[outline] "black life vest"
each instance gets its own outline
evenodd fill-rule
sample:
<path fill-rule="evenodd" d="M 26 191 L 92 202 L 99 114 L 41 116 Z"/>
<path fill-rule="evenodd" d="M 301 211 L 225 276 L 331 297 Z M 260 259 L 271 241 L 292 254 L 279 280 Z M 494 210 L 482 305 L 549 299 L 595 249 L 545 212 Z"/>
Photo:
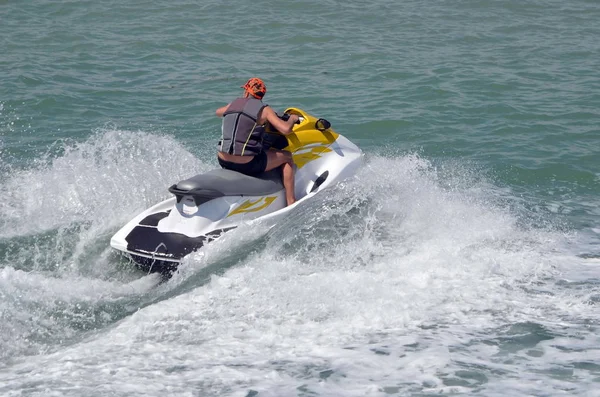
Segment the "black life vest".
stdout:
<path fill-rule="evenodd" d="M 265 130 L 264 125 L 258 125 L 258 119 L 264 107 L 268 106 L 258 99 L 251 97 L 246 98 L 238 98 L 231 103 L 225 112 L 222 123 L 222 138 L 220 144 L 219 151 L 230 154 L 237 155 L 255 155 L 260 153 L 263 149 L 263 137 Z"/>

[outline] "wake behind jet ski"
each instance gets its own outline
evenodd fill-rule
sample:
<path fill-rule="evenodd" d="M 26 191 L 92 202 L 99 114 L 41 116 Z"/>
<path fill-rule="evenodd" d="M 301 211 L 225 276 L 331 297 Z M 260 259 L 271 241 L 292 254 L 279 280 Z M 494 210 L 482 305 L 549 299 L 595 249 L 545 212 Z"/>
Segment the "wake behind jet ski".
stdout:
<path fill-rule="evenodd" d="M 268 130 L 266 141 L 270 142 L 271 147 L 291 151 L 296 168 L 294 189 L 297 202 L 287 207 L 285 193 L 279 168 L 266 172 L 255 177 L 224 169 L 217 169 L 182 180 L 168 189 L 173 196 L 139 214 L 119 230 L 111 239 L 111 246 L 128 256 L 144 271 L 168 274 L 174 271 L 185 256 L 193 252 L 243 223 L 260 221 L 273 222 L 322 190 L 355 174 L 361 162 L 362 152 L 356 145 L 334 131 L 327 120 L 316 118 L 297 108 L 288 108 L 284 115 L 297 114 L 300 122 L 293 127 L 293 133 L 284 136 Z"/>

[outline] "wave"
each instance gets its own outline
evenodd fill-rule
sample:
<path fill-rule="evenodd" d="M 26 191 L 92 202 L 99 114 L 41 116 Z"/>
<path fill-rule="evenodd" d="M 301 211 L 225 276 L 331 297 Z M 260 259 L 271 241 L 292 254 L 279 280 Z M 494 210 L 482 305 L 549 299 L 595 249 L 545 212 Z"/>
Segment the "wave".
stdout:
<path fill-rule="evenodd" d="M 2 348 L 13 357 L 41 353 L 28 367 L 41 380 L 76 367 L 82 383 L 109 382 L 98 366 L 115 360 L 114 351 L 121 352 L 116 365 L 130 374 L 116 388 L 145 379 L 137 371 L 149 362 L 167 372 L 178 372 L 183 359 L 189 374 L 213 390 L 242 390 L 250 386 L 264 390 L 285 390 L 300 377 L 309 391 L 326 379 L 345 378 L 344 384 L 364 389 L 367 378 L 383 380 L 381 373 L 400 373 L 402 379 L 414 379 L 415 384 L 393 383 L 390 390 L 447 390 L 453 379 L 466 390 L 486 383 L 496 370 L 511 371 L 511 366 L 497 358 L 529 351 L 542 379 L 553 369 L 544 363 L 543 352 L 559 351 L 544 342 L 553 340 L 566 347 L 564 324 L 577 328 L 581 321 L 594 321 L 599 285 L 587 276 L 573 284 L 564 275 L 591 264 L 570 251 L 578 237 L 549 222 L 530 222 L 526 206 L 473 169 L 455 162 L 435 165 L 416 154 L 369 155 L 357 176 L 319 195 L 271 229 L 237 229 L 185 260 L 180 271 L 168 283 L 157 285 L 157 280 L 124 270 L 107 249 L 110 234 L 137 211 L 161 198 L 158 191 L 189 172 L 191 164 L 197 173 L 212 166 L 196 159 L 169 138 L 113 130 L 103 132 L 80 146 L 70 146 L 62 157 L 12 177 L 29 176 L 30 181 L 58 180 L 64 186 L 79 179 L 73 163 L 87 176 L 105 187 L 94 192 L 98 206 L 86 211 L 82 199 L 68 220 L 56 216 L 42 226 L 25 228 L 7 239 L 14 240 L 60 228 L 64 233 L 53 237 L 55 243 L 74 237 L 81 245 L 102 245 L 98 258 L 93 258 L 97 274 L 81 264 L 67 270 L 22 271 L 6 264 L 0 272 L 0 293 L 13 298 L 1 302 L 9 327 L 3 330 Z M 121 183 L 108 182 L 87 162 L 91 159 L 129 172 L 109 171 Z M 78 262 L 48 244 L 46 261 Z M 43 213 L 44 205 L 26 207 L 21 216 Z M 172 156 L 153 164 L 145 154 Z M 90 350 L 94 351 L 94 364 L 83 365 Z M 584 335 L 581 344 L 593 343 L 593 334 Z M 468 352 L 458 361 L 451 359 L 461 350 Z M 69 229 L 74 222 L 85 225 L 84 229 Z M 124 149 L 123 141 L 134 145 L 133 152 Z M 217 367 L 225 371 L 216 378 L 211 376 Z M 575 359 L 574 355 L 564 355 L 559 362 Z M 72 285 L 78 285 L 63 296 L 62 291 Z M 112 268 L 112 277 L 99 274 Z M 140 185 L 133 189 L 122 186 L 128 183 Z M 265 373 L 281 374 L 267 380 Z M 102 202 L 125 203 L 119 207 Z M 5 355 L 5 367 L 12 364 Z"/>

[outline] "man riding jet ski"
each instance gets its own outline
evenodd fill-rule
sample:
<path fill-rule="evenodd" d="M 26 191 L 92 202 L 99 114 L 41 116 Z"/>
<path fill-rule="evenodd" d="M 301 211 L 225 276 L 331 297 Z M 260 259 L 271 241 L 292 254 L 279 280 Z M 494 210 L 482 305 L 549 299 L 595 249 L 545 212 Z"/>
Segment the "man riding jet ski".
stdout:
<path fill-rule="evenodd" d="M 355 174 L 362 157 L 362 151 L 349 140 L 333 131 L 328 121 L 316 118 L 297 108 L 288 108 L 282 117 L 271 123 L 271 118 L 264 115 L 266 107 L 260 100 L 255 101 L 246 96 L 246 101 L 237 100 L 217 110 L 217 115 L 223 115 L 223 137 L 219 147 L 219 163 L 225 168 L 212 170 L 179 182 L 168 189 L 174 196 L 142 212 L 120 229 L 111 239 L 111 246 L 130 257 L 142 270 L 149 272 L 172 273 L 184 257 L 243 223 L 260 222 L 270 226 L 294 208 L 320 191 Z M 250 134 L 235 126 L 241 124 L 252 126 Z M 291 184 L 286 191 L 290 178 L 286 171 L 288 165 L 291 169 Z M 274 126 L 284 132 L 275 131 Z"/>
<path fill-rule="evenodd" d="M 278 131 L 285 135 L 292 133 L 292 127 L 299 119 L 299 115 L 291 114 L 285 122 L 267 105 L 263 103 L 262 99 L 266 93 L 266 86 L 260 78 L 251 78 L 240 88 L 244 88 L 244 96 L 216 110 L 217 116 L 224 117 L 222 125 L 222 134 L 218 155 L 218 162 L 223 168 L 254 176 L 281 166 L 283 177 L 283 184 L 286 190 L 286 196 L 287 206 L 295 203 L 294 188 L 294 178 L 293 159 L 290 152 L 276 149 L 263 150 L 264 133 L 267 122 Z"/>

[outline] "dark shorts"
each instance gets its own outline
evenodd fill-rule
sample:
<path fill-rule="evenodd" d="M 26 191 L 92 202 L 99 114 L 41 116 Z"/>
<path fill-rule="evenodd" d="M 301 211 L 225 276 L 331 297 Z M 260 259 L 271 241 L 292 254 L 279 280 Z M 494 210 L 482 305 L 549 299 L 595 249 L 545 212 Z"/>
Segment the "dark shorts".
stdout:
<path fill-rule="evenodd" d="M 255 156 L 250 162 L 241 164 L 231 162 L 220 159 L 222 158 L 217 157 L 219 163 L 221 167 L 227 169 L 239 172 L 248 175 L 254 176 L 262 173 L 265 171 L 267 164 L 267 153 L 263 151 Z"/>

